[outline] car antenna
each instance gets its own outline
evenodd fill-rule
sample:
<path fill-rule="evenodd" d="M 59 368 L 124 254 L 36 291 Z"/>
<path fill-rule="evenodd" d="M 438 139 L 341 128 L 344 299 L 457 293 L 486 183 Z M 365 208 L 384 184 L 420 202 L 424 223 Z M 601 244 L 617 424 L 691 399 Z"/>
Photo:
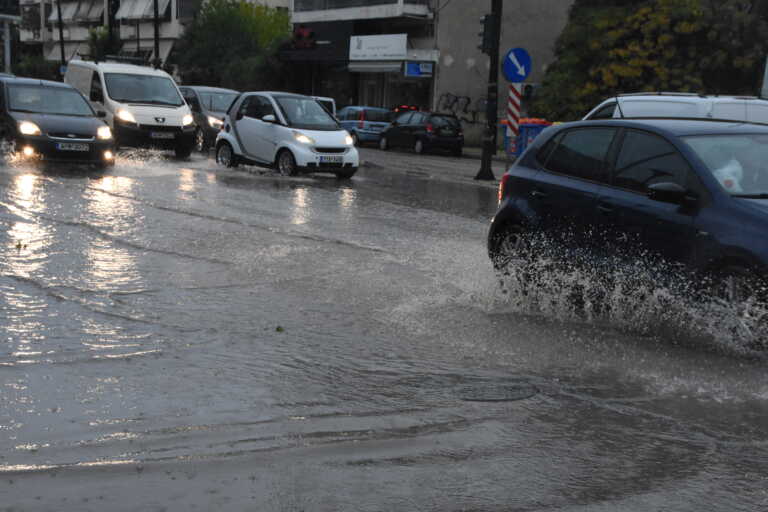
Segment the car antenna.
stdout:
<path fill-rule="evenodd" d="M 622 118 L 623 120 L 624 116 L 623 111 L 622 111 L 619 99 L 619 95 L 616 95 L 616 104 L 620 114 L 620 118 Z"/>

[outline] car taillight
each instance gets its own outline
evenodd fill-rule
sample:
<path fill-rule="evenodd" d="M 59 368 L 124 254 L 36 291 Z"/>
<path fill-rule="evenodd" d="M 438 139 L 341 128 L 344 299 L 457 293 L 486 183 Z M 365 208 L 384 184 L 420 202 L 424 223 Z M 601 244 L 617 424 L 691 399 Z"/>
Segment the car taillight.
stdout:
<path fill-rule="evenodd" d="M 364 127 L 364 111 L 361 111 L 360 114 L 358 126 L 361 129 L 365 128 Z"/>
<path fill-rule="evenodd" d="M 432 133 L 434 132 L 434 128 L 432 124 L 427 124 L 426 126 L 426 130 L 428 133 Z"/>
<path fill-rule="evenodd" d="M 500 204 L 505 194 L 507 184 L 510 178 L 510 174 L 504 174 L 501 179 L 499 186 L 498 193 L 498 201 Z"/>

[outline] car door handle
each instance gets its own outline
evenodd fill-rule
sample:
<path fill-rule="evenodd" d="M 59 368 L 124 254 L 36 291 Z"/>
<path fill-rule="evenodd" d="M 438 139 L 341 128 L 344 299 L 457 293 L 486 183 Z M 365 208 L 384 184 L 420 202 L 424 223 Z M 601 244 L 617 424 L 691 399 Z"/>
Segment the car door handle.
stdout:
<path fill-rule="evenodd" d="M 549 195 L 547 193 L 539 191 L 540 190 L 535 189 L 531 192 L 531 196 L 535 198 L 545 198 Z"/>

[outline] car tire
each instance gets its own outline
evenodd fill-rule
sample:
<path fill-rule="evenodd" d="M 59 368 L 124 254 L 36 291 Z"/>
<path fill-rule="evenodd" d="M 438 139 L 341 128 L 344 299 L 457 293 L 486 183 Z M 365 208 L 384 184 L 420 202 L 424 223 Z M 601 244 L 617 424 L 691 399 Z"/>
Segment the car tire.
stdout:
<path fill-rule="evenodd" d="M 295 159 L 291 151 L 287 149 L 283 149 L 278 154 L 276 158 L 276 167 L 279 173 L 284 176 L 295 176 L 298 172 Z"/>
<path fill-rule="evenodd" d="M 195 145 L 195 149 L 197 152 L 204 153 L 206 152 L 208 146 L 205 139 L 205 135 L 202 128 L 198 127 L 195 132 L 194 137 Z"/>
<path fill-rule="evenodd" d="M 423 154 L 425 150 L 424 144 L 422 140 L 421 139 L 417 139 L 414 144 L 414 152 L 417 154 Z"/>
<path fill-rule="evenodd" d="M 234 168 L 238 166 L 238 162 L 237 157 L 234 153 L 232 146 L 227 142 L 221 142 L 218 146 L 216 152 L 216 162 L 221 165 L 227 168 Z"/>
<path fill-rule="evenodd" d="M 351 136 L 353 143 L 354 146 L 359 146 L 360 144 L 359 136 L 358 136 L 356 132 L 352 132 L 351 135 Z"/>
<path fill-rule="evenodd" d="M 358 169 L 357 167 L 354 167 L 350 169 L 345 169 L 341 171 L 337 171 L 335 174 L 337 178 L 341 180 L 345 179 L 349 179 L 356 173 Z"/>
<path fill-rule="evenodd" d="M 380 138 L 379 143 L 379 149 L 385 151 L 389 149 L 389 146 L 388 141 L 386 137 L 382 135 Z"/>
<path fill-rule="evenodd" d="M 192 146 L 184 145 L 179 145 L 174 148 L 176 158 L 180 159 L 184 159 L 188 158 L 191 154 L 192 150 Z"/>
<path fill-rule="evenodd" d="M 490 249 L 490 257 L 496 270 L 504 270 L 513 260 L 526 257 L 524 251 L 521 252 L 521 238 L 525 231 L 521 225 L 517 224 L 512 224 L 505 227 L 497 234 L 492 242 Z"/>

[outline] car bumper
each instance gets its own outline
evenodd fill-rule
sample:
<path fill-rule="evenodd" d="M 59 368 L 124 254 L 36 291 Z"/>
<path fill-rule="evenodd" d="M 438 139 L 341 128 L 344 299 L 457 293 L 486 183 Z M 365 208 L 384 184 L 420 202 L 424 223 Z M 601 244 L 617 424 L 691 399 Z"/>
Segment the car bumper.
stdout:
<path fill-rule="evenodd" d="M 315 149 L 309 146 L 297 146 L 291 148 L 295 158 L 297 167 L 306 172 L 326 171 L 330 172 L 359 167 L 359 155 L 356 148 L 349 146 L 335 149 L 344 152 L 327 152 Z"/>
<path fill-rule="evenodd" d="M 450 137 L 430 136 L 432 137 L 427 137 L 425 145 L 430 148 L 437 148 L 449 150 L 455 150 L 458 148 L 462 148 L 464 144 L 464 140 L 463 137 Z"/>
<path fill-rule="evenodd" d="M 18 157 L 23 159 L 80 163 L 99 163 L 110 164 L 114 162 L 114 154 L 115 150 L 113 140 L 104 141 L 96 139 L 89 141 L 72 141 L 54 140 L 47 138 L 18 137 L 16 141 L 16 149 Z M 78 150 L 62 149 L 61 144 L 74 144 L 87 146 L 87 150 Z"/>
<path fill-rule="evenodd" d="M 171 149 L 179 147 L 192 147 L 194 140 L 195 125 L 190 125 L 185 127 L 171 126 L 130 125 L 115 123 L 114 133 L 118 146 L 148 148 Z"/>

